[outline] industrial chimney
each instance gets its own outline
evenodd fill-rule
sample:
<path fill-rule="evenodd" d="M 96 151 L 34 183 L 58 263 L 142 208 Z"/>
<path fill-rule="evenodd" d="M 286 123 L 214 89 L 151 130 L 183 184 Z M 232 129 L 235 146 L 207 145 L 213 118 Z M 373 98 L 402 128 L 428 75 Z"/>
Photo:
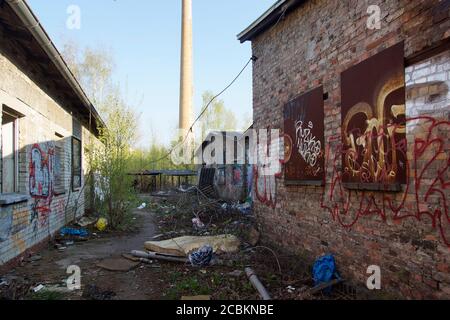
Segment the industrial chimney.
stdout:
<path fill-rule="evenodd" d="M 182 0 L 182 33 L 181 52 L 180 99 L 179 122 L 179 128 L 188 131 L 192 123 L 193 89 L 193 60 L 192 23 L 192 0 Z"/>

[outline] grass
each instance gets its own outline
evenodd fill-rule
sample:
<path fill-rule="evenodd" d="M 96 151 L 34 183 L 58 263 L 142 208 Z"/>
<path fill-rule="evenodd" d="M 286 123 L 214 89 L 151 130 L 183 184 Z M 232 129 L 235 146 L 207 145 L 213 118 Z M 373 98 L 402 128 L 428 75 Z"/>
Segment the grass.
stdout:
<path fill-rule="evenodd" d="M 65 296 L 66 297 L 64 293 L 51 291 L 42 290 L 42 291 L 36 293 L 32 293 L 29 297 L 29 300 L 65 300 Z"/>
<path fill-rule="evenodd" d="M 192 276 L 175 283 L 167 292 L 166 297 L 171 300 L 177 300 L 181 298 L 181 296 L 187 296 L 206 295 L 210 295 L 211 289 L 195 276 Z"/>

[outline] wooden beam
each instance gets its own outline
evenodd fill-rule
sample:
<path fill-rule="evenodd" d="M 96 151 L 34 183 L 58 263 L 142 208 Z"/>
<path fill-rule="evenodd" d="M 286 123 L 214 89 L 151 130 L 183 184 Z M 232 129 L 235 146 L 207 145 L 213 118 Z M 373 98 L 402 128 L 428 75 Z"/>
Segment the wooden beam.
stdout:
<path fill-rule="evenodd" d="M 436 44 L 432 46 L 430 46 L 410 56 L 405 59 L 405 66 L 408 67 L 430 58 L 450 49 L 450 37 L 449 37 L 442 40 Z"/>

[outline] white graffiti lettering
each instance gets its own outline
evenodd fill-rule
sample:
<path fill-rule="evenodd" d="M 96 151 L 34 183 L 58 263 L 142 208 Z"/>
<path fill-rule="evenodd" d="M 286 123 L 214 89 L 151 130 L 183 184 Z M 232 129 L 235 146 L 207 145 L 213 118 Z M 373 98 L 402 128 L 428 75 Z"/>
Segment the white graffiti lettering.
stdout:
<path fill-rule="evenodd" d="M 303 128 L 303 121 L 296 121 L 296 146 L 299 153 L 306 162 L 313 168 L 316 164 L 321 152 L 321 142 L 317 140 L 315 136 L 313 136 L 312 131 L 314 124 L 310 121 L 307 128 Z"/>

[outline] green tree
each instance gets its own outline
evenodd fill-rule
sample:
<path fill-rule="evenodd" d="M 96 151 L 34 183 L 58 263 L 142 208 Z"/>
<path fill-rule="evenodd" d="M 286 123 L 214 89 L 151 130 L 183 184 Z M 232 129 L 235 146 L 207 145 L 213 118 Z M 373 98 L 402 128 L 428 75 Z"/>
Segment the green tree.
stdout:
<path fill-rule="evenodd" d="M 225 106 L 224 101 L 217 99 L 213 101 L 205 112 L 200 121 L 200 126 L 201 136 L 203 140 L 211 130 L 228 131 L 232 131 L 237 130 L 237 120 L 235 114 Z M 203 102 L 203 106 L 206 106 L 210 102 L 214 95 L 211 91 L 206 91 L 202 97 Z"/>
<path fill-rule="evenodd" d="M 133 154 L 133 147 L 136 143 L 138 135 L 138 116 L 131 106 L 126 103 L 120 86 L 112 81 L 114 61 L 112 56 L 107 50 L 88 48 L 80 50 L 77 44 L 72 42 L 65 45 L 62 53 L 69 66 L 90 99 L 101 115 L 106 125 L 98 127 L 100 143 L 90 142 L 88 160 L 90 168 L 90 192 L 95 191 L 94 204 L 97 211 L 108 218 L 110 227 L 116 229 L 125 226 L 132 208 L 135 204 L 136 197 L 132 189 L 132 178 L 128 175 Z"/>

